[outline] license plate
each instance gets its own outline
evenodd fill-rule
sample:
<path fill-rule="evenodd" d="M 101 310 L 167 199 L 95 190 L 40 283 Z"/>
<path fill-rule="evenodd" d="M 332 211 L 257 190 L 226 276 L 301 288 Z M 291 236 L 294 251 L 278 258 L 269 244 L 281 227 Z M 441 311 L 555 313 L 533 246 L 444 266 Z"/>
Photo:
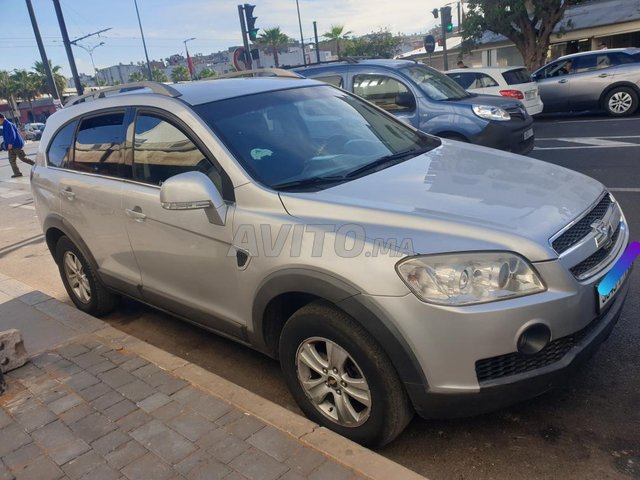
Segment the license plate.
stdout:
<path fill-rule="evenodd" d="M 531 100 L 535 99 L 537 95 L 536 96 L 537 92 L 534 90 L 529 91 L 525 92 L 525 99 L 527 100 Z"/>
<path fill-rule="evenodd" d="M 615 285 L 609 294 L 603 295 L 599 294 L 597 290 L 598 285 L 596 285 L 596 293 L 598 297 L 598 311 L 600 312 L 615 296 L 617 292 L 627 277 L 629 273 L 630 269 L 628 269 L 622 276 Z"/>
<path fill-rule="evenodd" d="M 528 140 L 530 138 L 534 135 L 534 132 L 532 128 L 530 128 L 524 132 L 524 140 Z"/>

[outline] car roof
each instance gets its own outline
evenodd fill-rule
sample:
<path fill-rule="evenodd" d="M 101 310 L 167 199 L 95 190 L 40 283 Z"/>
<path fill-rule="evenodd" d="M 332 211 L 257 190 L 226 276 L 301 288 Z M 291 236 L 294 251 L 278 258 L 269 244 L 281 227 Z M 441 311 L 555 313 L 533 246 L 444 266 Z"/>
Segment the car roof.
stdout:
<path fill-rule="evenodd" d="M 453 69 L 447 71 L 442 73 L 448 74 L 453 73 L 474 72 L 489 73 L 501 73 L 523 69 L 527 68 L 524 66 L 513 66 L 511 67 L 472 67 Z"/>
<path fill-rule="evenodd" d="M 631 54 L 635 54 L 640 53 L 640 48 L 611 48 L 613 49 L 599 50 L 593 50 L 584 52 L 580 52 L 572 54 L 562 56 L 555 60 L 565 60 L 593 54 L 603 53 L 619 52 Z"/>
<path fill-rule="evenodd" d="M 426 66 L 410 60 L 380 59 L 350 59 L 344 61 L 334 62 L 330 62 L 294 68 L 293 71 L 304 75 L 305 72 L 319 71 L 351 66 L 376 66 L 388 69 L 399 69 L 399 68 L 416 64 Z"/>

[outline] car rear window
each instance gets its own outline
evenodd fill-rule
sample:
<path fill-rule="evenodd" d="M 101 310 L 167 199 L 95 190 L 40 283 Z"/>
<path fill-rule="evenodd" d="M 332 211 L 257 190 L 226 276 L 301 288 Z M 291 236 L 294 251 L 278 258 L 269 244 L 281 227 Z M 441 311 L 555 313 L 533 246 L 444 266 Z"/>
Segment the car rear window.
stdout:
<path fill-rule="evenodd" d="M 512 85 L 533 82 L 530 72 L 525 68 L 516 69 L 507 71 L 502 74 L 504 78 L 508 85 Z"/>

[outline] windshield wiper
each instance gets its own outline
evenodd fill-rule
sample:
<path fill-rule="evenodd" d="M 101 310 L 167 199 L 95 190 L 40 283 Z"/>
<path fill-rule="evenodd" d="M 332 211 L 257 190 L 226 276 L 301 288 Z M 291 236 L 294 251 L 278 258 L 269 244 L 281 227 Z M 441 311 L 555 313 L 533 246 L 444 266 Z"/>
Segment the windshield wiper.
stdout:
<path fill-rule="evenodd" d="M 300 187 L 317 186 L 321 186 L 327 184 L 338 183 L 346 180 L 346 176 L 319 176 L 285 182 L 278 184 L 272 185 L 271 188 L 278 190 L 286 190 L 292 188 Z"/>
<path fill-rule="evenodd" d="M 370 163 L 351 171 L 344 176 L 347 178 L 353 178 L 370 171 L 375 170 L 385 165 L 390 164 L 409 157 L 415 157 L 430 150 L 430 148 L 419 148 L 415 149 L 410 149 L 384 156 Z"/>

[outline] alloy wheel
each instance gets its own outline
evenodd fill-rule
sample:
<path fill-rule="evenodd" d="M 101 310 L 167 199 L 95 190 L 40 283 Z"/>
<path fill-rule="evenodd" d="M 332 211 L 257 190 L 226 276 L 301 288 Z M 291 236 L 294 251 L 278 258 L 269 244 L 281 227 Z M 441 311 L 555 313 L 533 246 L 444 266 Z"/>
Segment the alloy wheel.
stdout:
<path fill-rule="evenodd" d="M 321 337 L 314 337 L 306 340 L 300 345 L 296 353 L 296 362 L 298 379 L 307 397 L 317 410 L 332 421 L 344 427 L 355 427 L 363 424 L 369 417 L 371 409 L 371 392 L 366 379 L 361 369 L 347 351 L 332 341 Z"/>
<path fill-rule="evenodd" d="M 63 260 L 64 270 L 67 281 L 77 299 L 86 304 L 90 303 L 91 299 L 91 289 L 89 281 L 84 271 L 84 267 L 79 259 L 73 252 L 67 251 L 64 255 Z"/>
<path fill-rule="evenodd" d="M 629 93 L 622 91 L 613 94 L 609 100 L 608 105 L 610 111 L 616 114 L 623 114 L 627 112 L 631 107 L 633 103 L 633 98 Z"/>

